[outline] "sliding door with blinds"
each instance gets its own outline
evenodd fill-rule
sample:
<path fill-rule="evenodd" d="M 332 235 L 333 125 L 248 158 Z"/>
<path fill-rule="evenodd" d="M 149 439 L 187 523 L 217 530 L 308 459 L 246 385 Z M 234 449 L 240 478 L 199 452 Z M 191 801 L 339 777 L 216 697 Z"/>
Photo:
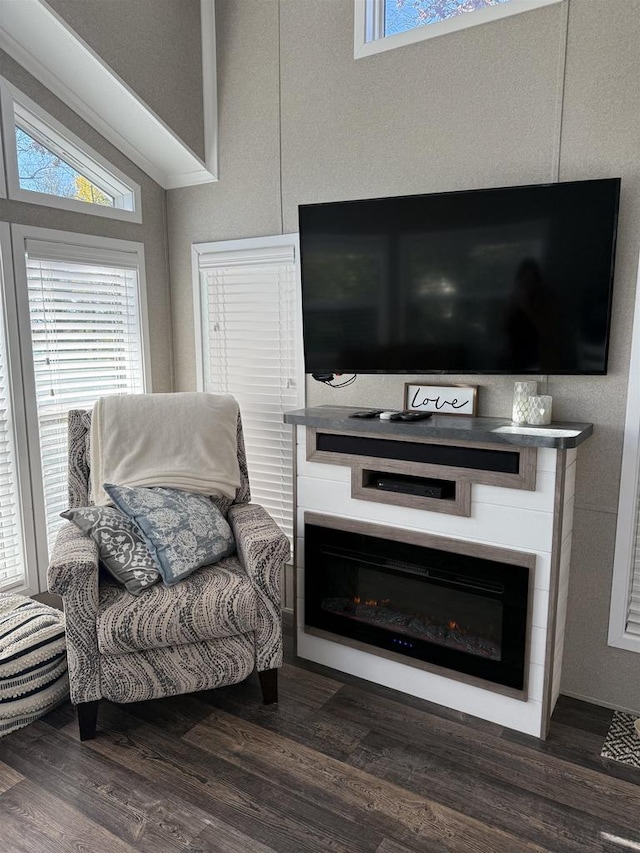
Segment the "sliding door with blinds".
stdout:
<path fill-rule="evenodd" d="M 283 413 L 301 405 L 298 311 L 298 281 L 296 259 L 296 236 L 283 237 L 194 246 L 199 285 L 202 387 L 208 392 L 232 394 L 240 404 L 246 448 L 252 499 L 265 507 L 292 541 L 293 534 L 293 473 L 291 428 L 283 423 Z"/>
<path fill-rule="evenodd" d="M 39 562 L 42 571 L 62 520 L 59 515 L 67 506 L 67 413 L 71 408 L 90 409 L 99 397 L 112 394 L 141 393 L 147 390 L 143 336 L 146 312 L 140 284 L 144 273 L 142 244 L 57 233 L 54 240 L 49 232 L 13 226 L 13 237 L 28 430 L 31 458 L 32 482 Z"/>

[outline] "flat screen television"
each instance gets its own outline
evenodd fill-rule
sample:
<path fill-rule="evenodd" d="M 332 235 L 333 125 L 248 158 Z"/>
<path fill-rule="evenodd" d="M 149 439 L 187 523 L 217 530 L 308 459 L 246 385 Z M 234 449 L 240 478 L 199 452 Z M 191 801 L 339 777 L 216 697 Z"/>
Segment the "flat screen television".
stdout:
<path fill-rule="evenodd" d="M 299 207 L 305 368 L 308 373 L 606 374 L 620 178 L 305 205 Z"/>

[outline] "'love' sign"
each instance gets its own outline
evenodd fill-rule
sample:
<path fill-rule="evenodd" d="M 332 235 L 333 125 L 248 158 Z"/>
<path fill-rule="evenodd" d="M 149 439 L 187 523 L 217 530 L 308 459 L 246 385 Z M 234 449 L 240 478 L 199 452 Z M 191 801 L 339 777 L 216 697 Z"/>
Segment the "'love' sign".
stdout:
<path fill-rule="evenodd" d="M 476 415 L 477 386 L 455 385 L 451 386 L 429 385 L 414 385 L 407 383 L 405 387 L 405 397 L 404 408 L 408 410 L 424 411 L 449 415 Z"/>

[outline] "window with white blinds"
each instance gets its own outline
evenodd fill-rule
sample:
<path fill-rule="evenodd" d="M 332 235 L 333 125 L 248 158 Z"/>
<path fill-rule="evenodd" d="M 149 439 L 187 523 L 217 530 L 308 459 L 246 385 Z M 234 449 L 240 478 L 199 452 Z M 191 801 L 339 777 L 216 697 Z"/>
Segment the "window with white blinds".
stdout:
<path fill-rule="evenodd" d="M 640 653 L 640 275 L 639 271 L 630 363 L 617 521 L 608 638 L 609 645 Z"/>
<path fill-rule="evenodd" d="M 4 307 L 5 287 L 2 266 L 0 266 L 0 362 L 0 591 L 25 583 L 25 560 L 23 531 L 21 513 L 13 411 L 9 368 L 6 320 Z"/>
<path fill-rule="evenodd" d="M 238 248 L 230 248 L 228 244 L 207 244 L 194 247 L 197 254 L 200 297 L 202 376 L 204 390 L 216 393 L 231 393 L 239 402 L 242 418 L 252 496 L 252 500 L 264 506 L 292 541 L 293 535 L 293 473 L 291 428 L 283 423 L 283 412 L 300 406 L 297 316 L 297 277 L 295 236 L 282 238 L 265 238 L 254 241 L 236 241 Z"/>
<path fill-rule="evenodd" d="M 636 636 L 640 639 L 640 493 L 637 500 L 635 518 L 635 531 L 631 575 L 631 584 L 627 623 L 626 630 L 629 634 Z M 640 470 L 638 473 L 638 480 L 640 483 Z"/>
<path fill-rule="evenodd" d="M 120 251 L 97 247 L 27 239 L 25 244 L 32 359 L 45 512 L 48 544 L 51 548 L 61 520 L 58 514 L 67 507 L 67 413 L 72 408 L 89 409 L 100 396 L 125 393 L 142 393 L 145 389 L 139 283 L 139 251 Z"/>

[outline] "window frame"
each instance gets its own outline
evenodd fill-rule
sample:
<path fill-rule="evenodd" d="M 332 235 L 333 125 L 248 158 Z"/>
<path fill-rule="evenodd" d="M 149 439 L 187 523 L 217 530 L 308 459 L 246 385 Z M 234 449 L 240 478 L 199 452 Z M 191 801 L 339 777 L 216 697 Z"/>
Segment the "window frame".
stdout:
<path fill-rule="evenodd" d="M 557 3 L 565 2 L 565 0 L 516 0 L 453 17 L 439 23 L 420 26 L 391 36 L 384 36 L 384 14 L 385 0 L 354 0 L 354 58 L 358 59 L 396 48 L 405 46 L 446 34 Z"/>
<path fill-rule="evenodd" d="M 6 163 L 7 159 L 5 155 L 5 148 L 3 139 L 4 135 L 3 129 L 5 124 L 3 114 L 2 82 L 2 78 L 0 76 L 0 199 L 7 199 Z"/>
<path fill-rule="evenodd" d="M 0 222 L 0 294 L 5 322 L 5 335 L 8 366 L 8 391 L 13 431 L 19 508 L 22 530 L 22 546 L 25 563 L 24 581 L 2 587 L 2 592 L 17 591 L 30 596 L 40 591 L 38 578 L 33 511 L 32 480 L 27 441 L 18 441 L 18 436 L 26 436 L 25 400 L 17 318 L 16 294 L 10 226 L 8 222 Z"/>
<path fill-rule="evenodd" d="M 0 105 L 6 179 L 6 195 L 8 199 L 87 214 L 138 223 L 142 222 L 141 187 L 9 82 L 0 76 Z M 117 206 L 111 207 L 26 189 L 20 187 L 17 151 L 15 132 L 16 126 L 23 130 L 86 177 L 100 189 L 114 198 Z"/>
<path fill-rule="evenodd" d="M 636 522 L 638 517 L 640 494 L 640 265 L 639 261 L 634 314 L 622 461 L 611 595 L 608 641 L 610 646 L 640 653 L 640 637 L 625 631 L 629 615 L 629 600 L 634 570 L 633 565 L 635 542 Z"/>
<path fill-rule="evenodd" d="M 19 340 L 25 434 L 30 451 L 31 497 L 30 511 L 34 525 L 35 557 L 41 589 L 47 589 L 46 575 L 49 560 L 45 503 L 40 448 L 39 424 L 32 345 L 26 257 L 27 240 L 59 244 L 70 249 L 67 256 L 70 261 L 92 260 L 109 264 L 114 262 L 113 252 L 135 255 L 138 274 L 138 296 L 143 380 L 145 392 L 152 393 L 145 261 L 144 243 L 25 225 L 11 225 L 11 238 L 15 291 L 15 335 Z"/>

